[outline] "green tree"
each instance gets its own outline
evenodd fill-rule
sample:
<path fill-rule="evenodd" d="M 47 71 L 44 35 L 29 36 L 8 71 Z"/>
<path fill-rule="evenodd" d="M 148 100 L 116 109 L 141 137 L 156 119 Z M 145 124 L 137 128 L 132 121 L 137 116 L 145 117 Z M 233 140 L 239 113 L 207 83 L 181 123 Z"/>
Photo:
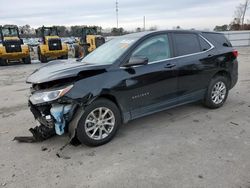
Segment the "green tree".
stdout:
<path fill-rule="evenodd" d="M 225 24 L 221 26 L 216 26 L 214 29 L 214 31 L 228 31 L 229 27 L 229 26 Z"/>
<path fill-rule="evenodd" d="M 112 28 L 111 31 L 111 35 L 116 36 L 122 35 L 126 33 L 125 32 L 123 28 Z"/>
<path fill-rule="evenodd" d="M 141 32 L 142 30 L 139 26 L 137 29 L 136 27 L 136 32 Z"/>

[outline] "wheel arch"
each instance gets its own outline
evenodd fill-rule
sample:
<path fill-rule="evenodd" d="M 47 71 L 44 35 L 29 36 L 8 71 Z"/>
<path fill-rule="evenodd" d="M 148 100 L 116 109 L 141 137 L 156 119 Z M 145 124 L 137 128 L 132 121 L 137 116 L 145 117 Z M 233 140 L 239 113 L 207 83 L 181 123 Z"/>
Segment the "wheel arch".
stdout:
<path fill-rule="evenodd" d="M 230 73 L 228 71 L 224 70 L 221 70 L 214 74 L 215 75 L 211 78 L 214 78 L 218 76 L 223 76 L 227 78 L 229 82 L 229 86 L 231 87 L 231 80 L 232 82 L 231 78 L 232 80 Z"/>
<path fill-rule="evenodd" d="M 126 119 L 128 119 L 123 112 L 123 108 L 119 103 L 116 97 L 110 94 L 102 94 L 98 96 L 95 100 L 102 98 L 109 100 L 115 104 L 118 108 L 121 115 L 122 121 L 124 123 L 125 123 L 129 120 Z"/>

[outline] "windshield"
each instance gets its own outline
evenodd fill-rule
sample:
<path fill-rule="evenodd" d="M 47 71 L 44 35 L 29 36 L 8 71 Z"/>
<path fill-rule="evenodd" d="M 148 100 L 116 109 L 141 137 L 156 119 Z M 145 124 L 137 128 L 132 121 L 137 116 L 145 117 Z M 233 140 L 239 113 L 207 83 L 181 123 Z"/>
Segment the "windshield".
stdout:
<path fill-rule="evenodd" d="M 111 40 L 99 47 L 84 58 L 82 61 L 83 62 L 94 64 L 113 64 L 128 48 L 134 44 L 137 39 L 138 38 L 131 38 L 119 37 Z"/>
<path fill-rule="evenodd" d="M 2 28 L 2 32 L 4 37 L 11 37 L 19 35 L 18 34 L 18 32 L 16 28 Z"/>

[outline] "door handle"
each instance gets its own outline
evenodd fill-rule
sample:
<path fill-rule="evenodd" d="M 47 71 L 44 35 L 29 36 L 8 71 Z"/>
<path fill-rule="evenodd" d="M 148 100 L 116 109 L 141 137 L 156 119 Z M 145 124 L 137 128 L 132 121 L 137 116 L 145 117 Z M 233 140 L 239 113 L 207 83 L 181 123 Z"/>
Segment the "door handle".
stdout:
<path fill-rule="evenodd" d="M 166 68 L 171 69 L 172 68 L 176 66 L 177 65 L 173 64 L 169 63 L 170 64 L 167 64 L 163 67 Z"/>

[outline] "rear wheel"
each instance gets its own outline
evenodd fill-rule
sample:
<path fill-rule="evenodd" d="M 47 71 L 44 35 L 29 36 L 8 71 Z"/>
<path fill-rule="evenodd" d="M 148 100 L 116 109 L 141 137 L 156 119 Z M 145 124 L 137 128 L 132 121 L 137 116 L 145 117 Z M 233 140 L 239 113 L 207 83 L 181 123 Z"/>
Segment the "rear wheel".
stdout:
<path fill-rule="evenodd" d="M 58 58 L 60 59 L 68 59 L 68 55 L 64 55 L 60 57 Z"/>
<path fill-rule="evenodd" d="M 5 59 L 1 59 L 0 57 L 0 66 L 4 66 L 8 65 L 7 60 Z"/>
<path fill-rule="evenodd" d="M 74 45 L 75 54 L 74 55 L 75 58 L 80 58 L 81 55 L 80 50 L 80 46 L 78 45 Z"/>
<path fill-rule="evenodd" d="M 48 62 L 47 57 L 41 54 L 41 51 L 39 47 L 38 49 L 38 58 L 41 62 L 42 63 L 47 63 Z"/>
<path fill-rule="evenodd" d="M 89 53 L 88 48 L 90 47 L 87 45 L 83 45 L 82 49 L 83 51 L 83 55 L 82 56 L 84 57 L 88 55 Z"/>
<path fill-rule="evenodd" d="M 118 130 L 121 123 L 121 117 L 120 112 L 116 105 L 112 102 L 106 99 L 98 99 L 88 106 L 86 107 L 85 111 L 80 120 L 78 123 L 77 130 L 77 134 L 76 134 L 79 141 L 84 144 L 90 146 L 99 146 L 105 144 L 111 140 L 112 140 Z"/>
<path fill-rule="evenodd" d="M 209 85 L 204 101 L 205 106 L 209 108 L 214 109 L 221 107 L 225 102 L 227 98 L 229 90 L 229 79 L 223 76 L 216 76 L 216 77 L 212 79 Z"/>
<path fill-rule="evenodd" d="M 27 58 L 23 58 L 23 62 L 26 64 L 31 64 L 31 60 L 30 56 L 25 57 Z"/>

